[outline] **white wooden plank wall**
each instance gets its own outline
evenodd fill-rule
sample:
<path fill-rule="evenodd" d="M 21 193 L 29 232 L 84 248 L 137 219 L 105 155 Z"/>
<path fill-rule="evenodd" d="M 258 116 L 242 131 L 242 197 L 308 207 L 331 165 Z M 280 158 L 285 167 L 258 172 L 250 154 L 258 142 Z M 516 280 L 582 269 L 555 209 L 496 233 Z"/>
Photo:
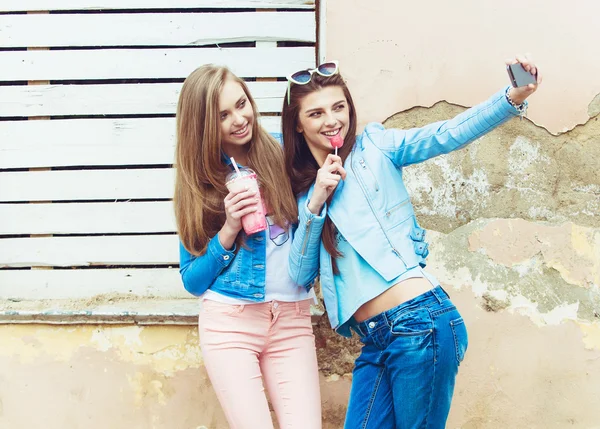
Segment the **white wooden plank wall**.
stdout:
<path fill-rule="evenodd" d="M 316 55 L 316 22 L 314 1 L 186 0 L 3 0 L 0 4 L 0 188 L 0 300 L 16 301 L 86 299 L 109 294 L 128 294 L 167 298 L 186 297 L 178 276 L 178 246 L 172 204 L 174 182 L 175 114 L 177 100 L 184 77 L 203 63 L 225 64 L 246 80 L 262 114 L 261 123 L 272 133 L 280 130 L 280 111 L 286 86 L 284 77 L 292 71 L 314 66 Z"/>

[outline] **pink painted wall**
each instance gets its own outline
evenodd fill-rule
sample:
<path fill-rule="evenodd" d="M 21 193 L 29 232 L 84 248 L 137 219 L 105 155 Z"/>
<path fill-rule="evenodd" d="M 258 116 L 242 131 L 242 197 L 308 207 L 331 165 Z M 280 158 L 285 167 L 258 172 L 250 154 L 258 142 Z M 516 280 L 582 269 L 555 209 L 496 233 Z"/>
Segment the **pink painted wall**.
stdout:
<path fill-rule="evenodd" d="M 357 105 L 361 125 L 374 120 L 381 122 L 393 114 L 415 106 L 429 106 L 441 100 L 466 106 L 477 104 L 508 82 L 503 60 L 518 53 L 530 52 L 543 71 L 544 85 L 530 101 L 529 118 L 553 133 L 560 133 L 588 120 L 588 105 L 600 91 L 600 49 L 597 30 L 600 4 L 597 0 L 576 0 L 568 2 L 561 0 L 490 0 L 418 1 L 408 2 L 393 0 L 360 1 L 354 0 L 326 0 L 326 58 L 340 60 L 342 72 L 348 81 Z"/>

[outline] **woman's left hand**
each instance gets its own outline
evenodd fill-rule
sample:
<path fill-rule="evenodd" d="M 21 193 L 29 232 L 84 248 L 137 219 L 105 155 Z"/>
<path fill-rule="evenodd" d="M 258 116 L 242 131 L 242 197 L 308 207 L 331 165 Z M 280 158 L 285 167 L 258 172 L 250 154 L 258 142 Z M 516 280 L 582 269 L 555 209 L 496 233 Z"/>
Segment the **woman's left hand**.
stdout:
<path fill-rule="evenodd" d="M 542 76 L 539 69 L 532 60 L 528 54 L 523 55 L 518 55 L 513 59 L 507 60 L 506 63 L 508 65 L 520 63 L 524 69 L 536 77 L 537 83 L 521 87 L 512 87 L 510 90 L 509 95 L 512 101 L 519 105 L 523 103 L 527 98 L 537 90 L 542 81 Z"/>

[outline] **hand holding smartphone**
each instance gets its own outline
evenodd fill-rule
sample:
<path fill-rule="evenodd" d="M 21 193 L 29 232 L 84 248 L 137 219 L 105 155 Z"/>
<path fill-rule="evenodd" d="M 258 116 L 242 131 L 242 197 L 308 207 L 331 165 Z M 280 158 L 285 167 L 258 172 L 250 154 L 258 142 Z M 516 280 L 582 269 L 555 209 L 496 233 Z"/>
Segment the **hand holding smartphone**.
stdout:
<path fill-rule="evenodd" d="M 526 86 L 530 84 L 537 84 L 537 77 L 524 69 L 521 63 L 507 65 L 507 71 L 509 75 L 512 86 L 516 88 Z"/>

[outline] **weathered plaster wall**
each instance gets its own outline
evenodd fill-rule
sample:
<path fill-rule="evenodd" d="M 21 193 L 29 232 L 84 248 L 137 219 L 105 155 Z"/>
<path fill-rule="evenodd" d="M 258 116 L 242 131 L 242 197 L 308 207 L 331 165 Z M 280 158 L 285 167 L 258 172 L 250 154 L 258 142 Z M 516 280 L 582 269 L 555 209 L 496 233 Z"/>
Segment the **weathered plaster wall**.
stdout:
<path fill-rule="evenodd" d="M 415 2 L 327 0 L 327 57 L 339 59 L 354 95 L 362 122 L 388 119 L 386 126 L 411 127 L 450 117 L 484 98 L 506 82 L 502 59 L 519 51 L 531 51 L 545 71 L 546 80 L 540 92 L 532 98 L 529 117 L 536 122 L 514 120 L 461 151 L 405 169 L 406 181 L 422 225 L 428 229 L 431 253 L 428 267 L 450 293 L 468 323 L 470 346 L 461 368 L 448 427 L 469 429 L 488 428 L 600 428 L 600 180 L 597 173 L 600 167 L 600 85 L 595 20 L 600 11 L 597 2 L 581 0 L 569 3 L 550 1 Z M 0 325 L 0 429 L 105 429 L 216 429 L 227 428 L 203 366 L 195 327 Z M 352 363 L 359 350 L 358 342 L 335 336 L 323 317 L 315 329 L 319 348 L 325 429 L 341 428 L 350 384 Z M 585 78 L 573 78 L 573 73 L 581 73 Z"/>
<path fill-rule="evenodd" d="M 203 365 L 196 327 L 166 326 L 143 327 L 137 326 L 82 326 L 60 327 L 48 325 L 0 325 L 0 429 L 226 429 L 227 425 Z M 344 414 L 349 382 L 333 384 L 323 378 L 322 385 L 326 415 L 325 429 L 339 428 Z"/>
<path fill-rule="evenodd" d="M 428 268 L 449 292 L 463 314 L 469 330 L 470 344 L 458 381 L 448 428 L 600 428 L 600 189 L 600 73 L 595 20 L 600 10 L 598 2 L 516 1 L 395 2 L 390 0 L 371 2 L 328 0 L 326 57 L 339 60 L 353 94 L 361 124 L 378 120 L 388 127 L 409 128 L 452 117 L 484 99 L 508 82 L 502 60 L 518 52 L 531 52 L 545 74 L 544 86 L 530 99 L 529 120 L 513 120 L 463 150 L 404 169 L 404 177 L 420 222 L 429 231 L 430 251 Z M 316 328 L 321 343 L 329 346 L 320 350 L 323 373 L 331 379 L 348 377 L 353 356 L 358 354 L 359 344 L 329 336 L 327 326 Z M 573 78 L 574 70 L 582 73 L 587 77 Z"/>
<path fill-rule="evenodd" d="M 600 3 L 593 0 L 575 0 L 567 3 L 561 0 L 497 1 L 492 0 L 416 1 L 409 2 L 392 0 L 361 1 L 357 0 L 327 0 L 326 25 L 326 58 L 340 60 L 341 69 L 353 92 L 362 124 L 372 121 L 381 121 L 395 113 L 416 106 L 430 106 L 441 99 L 464 106 L 474 105 L 508 81 L 503 60 L 518 53 L 530 52 L 543 70 L 545 79 L 544 88 L 531 102 L 530 118 L 555 134 L 586 122 L 591 114 L 598 109 L 598 99 L 594 109 L 589 105 L 600 92 L 600 60 L 597 31 L 597 18 L 600 13 Z"/>

